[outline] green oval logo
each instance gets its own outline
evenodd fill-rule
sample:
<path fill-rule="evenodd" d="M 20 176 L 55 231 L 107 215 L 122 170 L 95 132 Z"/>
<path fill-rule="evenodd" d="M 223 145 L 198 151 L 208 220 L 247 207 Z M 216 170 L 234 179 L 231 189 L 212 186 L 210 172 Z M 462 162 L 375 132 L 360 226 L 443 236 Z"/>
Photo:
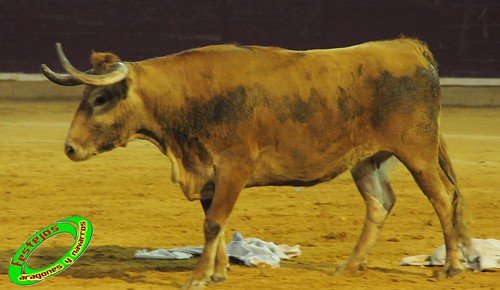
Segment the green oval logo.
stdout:
<path fill-rule="evenodd" d="M 25 242 L 18 250 L 11 259 L 8 272 L 11 281 L 19 285 L 32 285 L 41 282 L 47 278 L 58 274 L 70 266 L 83 254 L 90 242 L 93 232 L 93 227 L 89 220 L 78 216 L 74 216 L 59 220 L 54 224 L 48 226 L 38 231 Z M 41 269 L 31 269 L 27 263 L 28 259 L 37 247 L 50 238 L 61 233 L 68 233 L 72 235 L 75 242 L 65 255 L 53 264 Z"/>

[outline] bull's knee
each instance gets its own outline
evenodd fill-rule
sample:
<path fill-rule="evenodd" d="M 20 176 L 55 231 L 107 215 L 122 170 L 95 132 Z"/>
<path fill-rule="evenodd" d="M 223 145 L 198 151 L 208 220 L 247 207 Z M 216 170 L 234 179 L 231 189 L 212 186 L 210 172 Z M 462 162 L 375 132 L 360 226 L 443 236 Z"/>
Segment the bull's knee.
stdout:
<path fill-rule="evenodd" d="M 378 200 L 374 198 L 370 199 L 372 200 L 367 200 L 367 214 L 366 218 L 370 221 L 375 223 L 377 226 L 381 226 L 384 222 L 390 211 L 390 208 L 389 210 Z"/>
<path fill-rule="evenodd" d="M 211 241 L 215 239 L 217 237 L 221 230 L 221 228 L 220 224 L 215 221 L 211 219 L 205 219 L 204 226 L 204 232 L 206 241 Z"/>

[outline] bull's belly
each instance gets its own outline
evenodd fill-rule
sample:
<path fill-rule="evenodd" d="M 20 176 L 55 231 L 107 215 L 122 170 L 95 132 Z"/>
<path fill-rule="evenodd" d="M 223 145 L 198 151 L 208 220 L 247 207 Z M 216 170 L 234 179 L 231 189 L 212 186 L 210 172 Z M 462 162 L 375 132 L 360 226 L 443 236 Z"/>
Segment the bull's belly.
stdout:
<path fill-rule="evenodd" d="M 311 186 L 332 179 L 346 171 L 352 163 L 356 162 L 355 158 L 349 154 L 320 154 L 316 153 L 312 156 L 306 152 L 299 154 L 295 151 L 294 154 L 262 154 L 258 161 L 253 175 L 247 184 L 247 187 L 260 186 L 269 186 L 271 185 L 280 186 L 284 185 L 289 186 Z"/>
<path fill-rule="evenodd" d="M 245 187 L 266 186 L 310 186 L 333 179 L 334 178 L 344 172 L 348 168 L 345 166 L 334 170 L 304 174 L 301 172 L 294 172 L 292 168 L 287 168 L 283 167 L 279 168 L 275 167 L 271 170 L 257 170 Z"/>

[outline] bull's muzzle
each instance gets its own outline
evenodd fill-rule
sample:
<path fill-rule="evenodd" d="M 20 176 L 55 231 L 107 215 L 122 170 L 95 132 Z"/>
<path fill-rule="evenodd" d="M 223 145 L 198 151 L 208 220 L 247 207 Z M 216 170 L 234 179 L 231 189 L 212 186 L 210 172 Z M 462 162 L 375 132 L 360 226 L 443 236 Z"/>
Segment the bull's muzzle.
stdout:
<path fill-rule="evenodd" d="M 65 154 L 69 157 L 73 156 L 75 154 L 75 150 L 73 146 L 71 144 L 67 143 L 65 143 Z"/>
<path fill-rule="evenodd" d="M 83 161 L 88 159 L 94 155 L 96 155 L 91 153 L 84 150 L 78 146 L 75 145 L 70 142 L 66 142 L 64 148 L 65 154 L 73 161 Z"/>

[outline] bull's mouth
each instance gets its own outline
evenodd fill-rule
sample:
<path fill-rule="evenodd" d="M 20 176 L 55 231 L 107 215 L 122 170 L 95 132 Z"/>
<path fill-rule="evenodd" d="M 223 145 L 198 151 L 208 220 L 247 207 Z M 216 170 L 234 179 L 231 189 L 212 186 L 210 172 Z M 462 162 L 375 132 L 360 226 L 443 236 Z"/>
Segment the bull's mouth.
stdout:
<path fill-rule="evenodd" d="M 110 151 L 116 148 L 121 147 L 125 148 L 130 140 L 119 140 L 118 142 L 112 143 L 101 144 L 101 145 L 97 147 L 97 154 L 105 152 Z"/>
<path fill-rule="evenodd" d="M 94 156 L 98 154 L 98 152 L 84 150 L 78 146 L 73 145 L 69 143 L 65 143 L 65 153 L 69 159 L 76 162 L 83 161 L 87 160 Z"/>
<path fill-rule="evenodd" d="M 102 153 L 105 152 L 110 151 L 117 147 L 115 144 L 102 144 L 104 145 L 100 145 L 97 150 L 98 153 Z"/>
<path fill-rule="evenodd" d="M 67 157 L 73 161 L 78 162 L 87 160 L 94 156 L 98 154 L 99 153 L 91 152 L 73 152 L 66 150 L 66 153 Z"/>
<path fill-rule="evenodd" d="M 94 150 L 89 150 L 78 145 L 75 145 L 70 142 L 65 144 L 65 152 L 68 157 L 69 158 L 74 161 L 84 161 L 89 159 L 94 156 L 105 152 L 110 151 L 118 147 L 125 147 L 127 144 L 127 142 L 117 143 L 119 144 L 108 143 L 102 144 L 98 146 Z"/>

